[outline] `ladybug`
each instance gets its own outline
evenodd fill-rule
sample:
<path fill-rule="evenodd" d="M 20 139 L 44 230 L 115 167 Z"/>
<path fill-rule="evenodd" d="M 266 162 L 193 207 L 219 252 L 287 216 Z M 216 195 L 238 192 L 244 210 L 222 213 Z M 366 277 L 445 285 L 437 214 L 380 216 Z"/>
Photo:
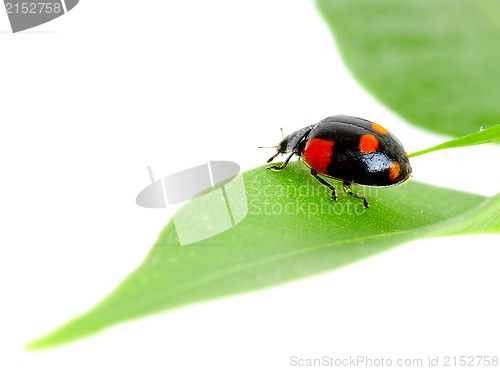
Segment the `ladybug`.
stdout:
<path fill-rule="evenodd" d="M 385 187 L 399 184 L 407 180 L 412 172 L 407 153 L 398 139 L 385 128 L 373 122 L 360 118 L 343 115 L 336 115 L 324 119 L 319 122 L 296 131 L 287 136 L 276 146 L 277 152 L 267 162 L 272 162 L 278 155 L 290 153 L 282 164 L 278 166 L 274 165 L 266 169 L 273 171 L 280 171 L 284 169 L 293 155 L 297 155 L 310 169 L 312 176 L 332 191 L 331 200 L 336 201 L 335 187 L 319 175 L 343 181 L 343 190 L 349 195 L 363 200 L 364 208 L 368 208 L 369 204 L 364 195 L 353 193 L 350 188 L 351 184 L 356 184 L 374 187 Z"/>

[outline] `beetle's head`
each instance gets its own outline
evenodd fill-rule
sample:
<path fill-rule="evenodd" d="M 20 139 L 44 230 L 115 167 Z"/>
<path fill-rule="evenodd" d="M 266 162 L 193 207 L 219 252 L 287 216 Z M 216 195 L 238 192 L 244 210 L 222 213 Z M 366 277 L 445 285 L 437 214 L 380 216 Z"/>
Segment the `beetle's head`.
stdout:
<path fill-rule="evenodd" d="M 273 161 L 278 155 L 286 153 L 290 151 L 288 147 L 289 139 L 290 134 L 284 138 L 282 140 L 278 145 L 273 147 L 274 149 L 275 147 L 277 151 L 276 152 L 272 157 L 268 159 L 267 163 L 269 163 Z"/>
<path fill-rule="evenodd" d="M 268 163 L 274 160 L 278 155 L 292 152 L 296 153 L 300 153 L 301 149 L 305 142 L 306 137 L 311 129 L 311 125 L 302 129 L 296 131 L 290 134 L 283 138 L 281 142 L 277 146 L 271 147 L 277 149 L 277 152 L 267 161 Z"/>

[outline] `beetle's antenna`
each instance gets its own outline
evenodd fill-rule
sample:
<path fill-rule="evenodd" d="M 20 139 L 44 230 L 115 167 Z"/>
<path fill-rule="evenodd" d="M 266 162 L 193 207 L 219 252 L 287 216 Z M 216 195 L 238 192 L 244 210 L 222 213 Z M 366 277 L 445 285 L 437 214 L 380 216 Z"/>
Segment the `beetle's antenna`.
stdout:
<path fill-rule="evenodd" d="M 279 146 L 268 146 L 270 147 L 262 146 L 257 147 L 260 148 L 272 148 L 277 149 L 277 152 L 266 162 L 268 163 L 272 162 L 278 155 L 283 154 L 279 149 Z M 282 127 L 280 128 L 282 136 L 282 141 L 284 137 L 283 129 Z"/>
<path fill-rule="evenodd" d="M 277 149 L 277 152 L 266 162 L 268 163 L 275 159 L 279 154 L 281 154 L 280 150 L 279 152 L 279 147 L 277 146 L 267 146 L 269 147 L 262 146 L 257 147 L 260 148 L 270 148 Z"/>
<path fill-rule="evenodd" d="M 282 126 L 280 129 L 281 131 L 282 137 L 282 141 L 284 138 L 284 134 Z"/>

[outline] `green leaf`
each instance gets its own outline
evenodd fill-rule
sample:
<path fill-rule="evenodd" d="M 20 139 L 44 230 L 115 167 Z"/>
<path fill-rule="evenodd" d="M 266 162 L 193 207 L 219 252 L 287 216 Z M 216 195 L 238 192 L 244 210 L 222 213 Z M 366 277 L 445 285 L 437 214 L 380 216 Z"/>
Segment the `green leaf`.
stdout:
<path fill-rule="evenodd" d="M 206 230 L 217 227 L 221 217 L 212 212 L 229 197 L 231 210 L 248 208 L 248 213 L 242 221 L 225 232 L 189 245 L 180 245 L 173 220 L 169 223 L 161 233 L 154 247 L 141 266 L 129 276 L 103 301 L 87 313 L 69 322 L 50 334 L 31 343 L 27 348 L 34 349 L 55 346 L 87 336 L 120 322 L 193 303 L 272 286 L 346 265 L 389 249 L 407 241 L 425 237 L 477 233 L 500 233 L 500 194 L 491 198 L 428 185 L 410 180 L 401 186 L 385 188 L 368 188 L 354 187 L 355 191 L 365 194 L 370 202 L 370 209 L 364 210 L 360 201 L 339 192 L 337 203 L 330 202 L 328 190 L 311 177 L 307 168 L 301 162 L 293 162 L 282 172 L 265 171 L 265 166 L 251 170 L 240 175 L 244 180 L 247 195 L 232 198 L 232 194 L 241 194 L 241 182 L 233 180 L 225 185 L 225 195 L 216 190 L 191 200 L 174 217 L 178 226 L 189 221 Z M 338 188 L 342 184 L 331 180 Z"/>
<path fill-rule="evenodd" d="M 496 142 L 500 142 L 500 125 L 498 125 L 487 129 L 481 130 L 478 132 L 468 135 L 437 145 L 433 147 L 416 152 L 409 155 L 410 158 L 435 151 L 439 150 L 455 148 L 482 144 Z"/>
<path fill-rule="evenodd" d="M 447 0 L 432 1 L 415 0 L 317 0 L 318 7 L 332 32 L 345 62 L 358 80 L 382 102 L 411 122 L 432 131 L 455 136 L 460 136 L 500 123 L 500 74 L 497 69 L 500 62 L 500 49 L 497 44 L 500 39 L 500 2 L 493 0 L 463 1 Z"/>

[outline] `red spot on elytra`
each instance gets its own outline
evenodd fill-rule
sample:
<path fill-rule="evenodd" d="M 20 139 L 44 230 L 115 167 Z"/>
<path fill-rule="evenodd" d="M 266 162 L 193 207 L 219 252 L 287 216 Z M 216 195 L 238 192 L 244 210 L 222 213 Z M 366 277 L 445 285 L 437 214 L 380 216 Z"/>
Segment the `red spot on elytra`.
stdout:
<path fill-rule="evenodd" d="M 399 163 L 397 162 L 392 162 L 389 169 L 389 178 L 392 182 L 393 181 L 399 176 L 401 167 Z"/>
<path fill-rule="evenodd" d="M 325 174 L 328 169 L 328 165 L 331 161 L 332 152 L 334 143 L 333 141 L 317 138 L 313 138 L 307 142 L 303 152 L 303 159 L 306 164 L 311 168 L 319 173 Z"/>
<path fill-rule="evenodd" d="M 376 123 L 372 122 L 371 125 L 372 128 L 377 132 L 383 135 L 387 134 L 388 132 L 388 130 Z"/>
<path fill-rule="evenodd" d="M 379 143 L 375 136 L 370 134 L 366 134 L 361 136 L 359 144 L 359 150 L 362 152 L 367 153 L 376 152 L 378 148 L 379 144 Z"/>

